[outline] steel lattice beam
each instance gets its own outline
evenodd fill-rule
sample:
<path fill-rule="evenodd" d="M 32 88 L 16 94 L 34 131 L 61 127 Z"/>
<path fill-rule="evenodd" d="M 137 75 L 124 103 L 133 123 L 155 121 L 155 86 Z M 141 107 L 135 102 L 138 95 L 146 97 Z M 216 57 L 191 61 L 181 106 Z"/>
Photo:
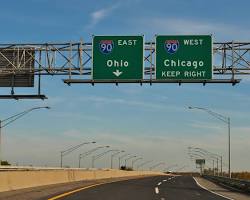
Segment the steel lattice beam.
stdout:
<path fill-rule="evenodd" d="M 77 43 L 58 43 L 32 44 L 0 44 L 0 52 L 4 50 L 5 51 L 12 50 L 23 51 L 30 55 L 35 60 L 35 67 L 33 72 L 30 68 L 27 69 L 19 63 L 11 63 L 10 67 L 5 69 L 1 69 L 1 74 L 32 73 L 36 75 L 67 75 L 69 76 L 80 75 L 84 76 L 91 75 L 92 57 L 92 43 L 75 42 Z M 230 75 L 234 78 L 235 75 L 241 75 L 250 74 L 250 42 L 233 42 L 217 43 L 213 43 L 214 63 L 214 75 Z M 154 76 L 155 70 L 155 43 L 146 42 L 145 45 L 145 74 L 147 75 Z M 30 54 L 31 51 L 35 51 L 35 55 Z"/>

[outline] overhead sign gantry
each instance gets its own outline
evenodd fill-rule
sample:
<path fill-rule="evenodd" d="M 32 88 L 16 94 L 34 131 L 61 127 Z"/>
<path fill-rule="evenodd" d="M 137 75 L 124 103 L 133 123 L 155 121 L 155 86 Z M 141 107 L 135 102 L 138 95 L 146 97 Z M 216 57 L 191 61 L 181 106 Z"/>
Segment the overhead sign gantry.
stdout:
<path fill-rule="evenodd" d="M 16 43 L 0 44 L 0 87 L 11 87 L 10 95 L 1 94 L 0 99 L 25 99 L 36 98 L 43 99 L 47 97 L 41 93 L 42 83 L 42 77 L 50 75 L 61 75 L 65 84 L 82 83 L 88 83 L 93 85 L 97 83 L 114 83 L 117 85 L 121 83 L 138 83 L 142 84 L 147 83 L 151 84 L 158 83 L 176 83 L 180 85 L 184 83 L 200 83 L 204 85 L 208 83 L 229 83 L 233 85 L 238 84 L 243 75 L 250 75 L 250 42 L 240 42 L 236 41 L 226 42 L 212 42 L 211 35 L 192 35 L 180 36 L 158 35 L 153 42 L 144 42 L 144 36 L 94 36 L 93 43 L 77 42 L 55 43 Z M 37 94 L 15 94 L 15 87 L 30 87 L 32 92 L 37 87 Z"/>

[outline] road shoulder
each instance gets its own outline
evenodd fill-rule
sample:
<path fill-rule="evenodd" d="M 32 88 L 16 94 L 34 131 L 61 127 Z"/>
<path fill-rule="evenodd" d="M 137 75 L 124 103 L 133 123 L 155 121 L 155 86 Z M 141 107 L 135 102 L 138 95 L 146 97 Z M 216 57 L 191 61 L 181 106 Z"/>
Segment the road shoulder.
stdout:
<path fill-rule="evenodd" d="M 194 177 L 195 180 L 199 186 L 215 194 L 219 194 L 217 195 L 222 196 L 232 200 L 250 200 L 250 195 L 246 195 L 239 192 L 231 191 L 216 184 L 203 178 L 199 177 Z"/>

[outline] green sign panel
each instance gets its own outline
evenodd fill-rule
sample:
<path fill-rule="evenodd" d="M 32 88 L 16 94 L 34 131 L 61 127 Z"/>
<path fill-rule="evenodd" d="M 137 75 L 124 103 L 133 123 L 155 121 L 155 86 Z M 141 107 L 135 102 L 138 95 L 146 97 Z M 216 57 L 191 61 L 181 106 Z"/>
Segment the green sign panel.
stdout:
<path fill-rule="evenodd" d="M 201 80 L 207 80 L 212 79 L 212 37 L 209 35 L 184 35 L 180 36 L 176 35 L 171 35 L 167 36 L 156 36 L 156 79 L 160 79 L 167 80 L 165 79 L 189 80 L 187 79 L 194 80 L 192 79 Z"/>
<path fill-rule="evenodd" d="M 196 164 L 200 165 L 205 164 L 205 159 L 196 159 Z"/>
<path fill-rule="evenodd" d="M 92 79 L 97 80 L 138 80 L 143 79 L 144 57 L 144 36 L 93 36 L 93 60 Z"/>

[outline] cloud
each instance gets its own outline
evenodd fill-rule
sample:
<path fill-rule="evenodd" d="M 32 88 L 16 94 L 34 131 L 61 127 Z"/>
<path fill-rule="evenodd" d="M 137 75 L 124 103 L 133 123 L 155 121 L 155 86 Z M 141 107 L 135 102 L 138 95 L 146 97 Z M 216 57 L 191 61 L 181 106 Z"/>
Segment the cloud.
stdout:
<path fill-rule="evenodd" d="M 152 110 L 172 110 L 178 112 L 183 112 L 184 109 L 182 107 L 160 103 L 145 102 L 145 100 L 134 100 L 119 98 L 97 97 L 99 96 L 86 96 L 88 97 L 81 98 L 80 101 L 86 101 L 94 103 L 96 103 L 96 105 L 111 104 L 109 105 L 115 104 L 119 104 L 132 107 L 138 107 L 147 109 Z"/>
<path fill-rule="evenodd" d="M 218 131 L 222 132 L 224 130 L 222 126 L 221 127 L 219 123 L 215 124 L 216 123 L 209 123 L 198 121 L 193 121 L 188 125 L 190 126 L 192 126 L 190 127 L 197 129 L 195 128 L 204 129 L 213 129 L 214 131 Z"/>
<path fill-rule="evenodd" d="M 73 129 L 69 129 L 71 130 L 68 130 L 64 132 L 63 133 L 64 136 L 69 137 L 73 137 L 77 138 L 82 137 L 83 134 L 82 133 L 80 130 Z"/>
<path fill-rule="evenodd" d="M 101 21 L 108 17 L 112 12 L 118 8 L 119 8 L 120 4 L 121 3 L 117 3 L 115 4 L 110 6 L 94 11 L 90 14 L 91 19 L 90 23 L 86 26 L 86 29 L 90 29 L 94 27 L 96 25 Z"/>
<path fill-rule="evenodd" d="M 245 27 L 240 27 L 236 24 L 225 24 L 225 22 L 217 22 L 201 20 L 193 19 L 173 18 L 167 17 L 169 18 L 154 17 L 152 18 L 145 18 L 141 20 L 137 21 L 134 22 L 139 24 L 135 25 L 137 26 L 140 25 L 147 28 L 150 23 L 150 30 L 153 30 L 155 34 L 156 33 L 162 34 L 166 33 L 171 34 L 211 34 L 215 35 L 215 37 L 219 39 L 223 39 L 227 38 L 230 40 L 235 39 L 239 39 L 243 40 L 248 38 L 249 33 L 250 29 L 249 29 Z"/>
<path fill-rule="evenodd" d="M 182 34 L 186 34 L 192 32 L 198 33 L 203 32 L 209 32 L 214 28 L 212 24 L 201 23 L 196 21 L 191 21 L 182 19 L 174 18 L 170 19 L 172 18 L 165 20 L 167 19 L 160 19 L 156 18 L 151 20 L 151 24 L 154 26 L 159 28 L 164 27 L 167 29 L 169 29 L 173 32 Z"/>

